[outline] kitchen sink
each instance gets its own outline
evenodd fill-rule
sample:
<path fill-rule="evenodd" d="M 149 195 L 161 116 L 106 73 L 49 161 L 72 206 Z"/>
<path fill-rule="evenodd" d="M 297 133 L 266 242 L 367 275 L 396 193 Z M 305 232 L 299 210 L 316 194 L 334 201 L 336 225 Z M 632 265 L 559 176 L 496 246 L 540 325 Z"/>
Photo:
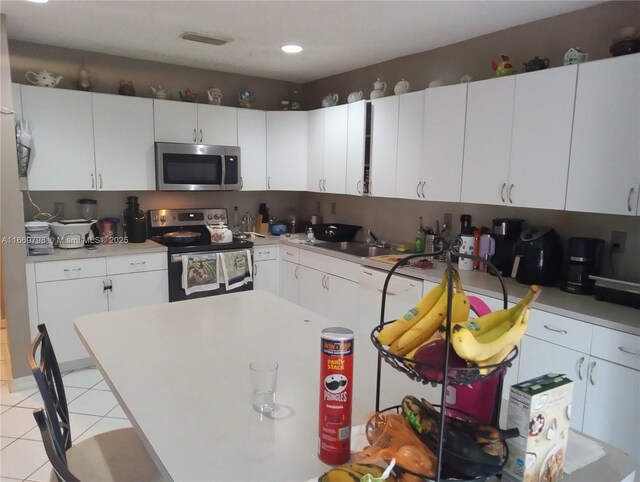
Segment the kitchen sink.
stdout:
<path fill-rule="evenodd" d="M 362 243 L 354 242 L 324 242 L 315 244 L 316 247 L 322 248 L 357 256 L 364 258 L 390 254 L 395 254 L 395 251 L 390 249 L 373 246 L 369 246 Z"/>

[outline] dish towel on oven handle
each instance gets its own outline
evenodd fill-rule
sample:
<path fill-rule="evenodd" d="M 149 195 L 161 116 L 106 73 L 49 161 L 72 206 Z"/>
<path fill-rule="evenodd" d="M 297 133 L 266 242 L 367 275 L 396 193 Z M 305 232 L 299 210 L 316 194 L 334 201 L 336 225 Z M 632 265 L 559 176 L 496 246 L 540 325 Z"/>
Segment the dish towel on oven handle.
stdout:
<path fill-rule="evenodd" d="M 240 250 L 236 251 L 227 251 L 218 253 L 219 257 L 222 277 L 220 281 L 226 283 L 226 291 L 232 290 L 242 286 L 249 282 L 253 281 L 253 267 L 250 250 Z"/>
<path fill-rule="evenodd" d="M 198 292 L 214 290 L 220 288 L 220 271 L 217 253 L 209 254 L 188 254 L 182 256 L 182 286 L 187 296 L 193 293 Z"/>

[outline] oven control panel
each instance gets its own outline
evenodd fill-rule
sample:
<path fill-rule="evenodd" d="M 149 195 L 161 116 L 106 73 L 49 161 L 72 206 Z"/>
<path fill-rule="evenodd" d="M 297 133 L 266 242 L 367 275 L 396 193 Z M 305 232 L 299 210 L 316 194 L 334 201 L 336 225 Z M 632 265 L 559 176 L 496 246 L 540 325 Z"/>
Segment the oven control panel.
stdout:
<path fill-rule="evenodd" d="M 151 227 L 169 227 L 192 226 L 200 226 L 208 224 L 218 224 L 220 223 L 227 224 L 227 210 L 223 208 L 199 208 L 197 209 L 172 209 L 150 210 L 148 213 L 148 217 Z"/>

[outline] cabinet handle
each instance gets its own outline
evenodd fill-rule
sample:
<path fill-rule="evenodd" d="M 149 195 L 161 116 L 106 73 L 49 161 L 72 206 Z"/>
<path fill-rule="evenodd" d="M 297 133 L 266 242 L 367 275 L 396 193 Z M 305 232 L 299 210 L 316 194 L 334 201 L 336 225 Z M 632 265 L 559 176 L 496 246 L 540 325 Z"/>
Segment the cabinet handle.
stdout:
<path fill-rule="evenodd" d="M 634 187 L 631 187 L 629 191 L 627 203 L 628 211 L 630 212 L 632 211 L 631 200 L 632 195 L 634 191 Z"/>
<path fill-rule="evenodd" d="M 326 277 L 326 275 L 323 275 L 321 282 L 322 287 L 326 290 L 327 288 L 325 283 Z"/>
<path fill-rule="evenodd" d="M 199 130 L 200 138 L 200 143 L 204 142 L 203 141 L 203 133 L 202 129 Z"/>
<path fill-rule="evenodd" d="M 145 265 L 146 263 L 146 261 L 141 261 L 143 262 L 130 262 L 131 267 L 132 266 L 139 265 Z"/>
<path fill-rule="evenodd" d="M 244 189 L 243 188 L 243 178 L 241 175 L 240 182 L 240 190 Z"/>
<path fill-rule="evenodd" d="M 72 272 L 79 271 L 83 268 L 80 267 L 78 268 L 66 269 L 62 270 L 66 272 Z"/>
<path fill-rule="evenodd" d="M 578 362 L 577 365 L 577 373 L 579 380 L 583 380 L 583 377 L 581 371 L 583 365 L 585 360 L 585 357 L 581 357 Z"/>
<path fill-rule="evenodd" d="M 197 131 L 194 127 L 193 134 L 193 141 L 196 142 L 197 140 Z"/>
<path fill-rule="evenodd" d="M 389 291 L 387 291 L 387 295 L 394 296 L 397 294 Z M 383 290 L 379 288 L 378 287 L 378 291 L 381 293 L 383 293 Z"/>
<path fill-rule="evenodd" d="M 0 109 L 0 113 L 4 115 L 10 115 L 15 114 L 15 111 L 14 111 L 3 106 L 1 106 Z"/>
<path fill-rule="evenodd" d="M 356 187 L 358 194 L 362 194 L 361 186 L 362 184 L 362 180 L 358 180 Z"/>
<path fill-rule="evenodd" d="M 323 191 L 326 192 L 326 177 L 323 181 Z"/>
<path fill-rule="evenodd" d="M 102 177 L 101 174 L 98 174 L 99 184 L 99 189 L 102 189 L 103 187 Z"/>
<path fill-rule="evenodd" d="M 421 190 L 422 198 L 425 199 L 426 199 L 426 194 L 425 196 L 424 190 L 426 185 L 426 181 L 423 181 Z"/>
<path fill-rule="evenodd" d="M 370 177 L 368 184 L 368 194 L 371 195 L 373 191 L 372 187 L 373 181 Z"/>
<path fill-rule="evenodd" d="M 258 272 L 258 267 L 257 263 L 254 263 L 253 267 L 254 269 L 254 277 L 257 276 Z"/>
<path fill-rule="evenodd" d="M 371 272 L 369 272 L 365 270 L 363 270 L 363 273 L 370 276 L 373 276 L 373 273 Z"/>
<path fill-rule="evenodd" d="M 590 385 L 595 385 L 593 377 L 593 375 L 596 365 L 596 361 L 593 361 L 591 364 L 589 372 L 589 382 L 592 384 Z"/>
<path fill-rule="evenodd" d="M 294 271 L 294 276 L 297 280 L 298 279 L 299 267 L 300 266 L 296 266 L 295 270 Z"/>
<path fill-rule="evenodd" d="M 108 290 L 112 292 L 113 292 L 112 287 L 111 280 L 109 280 L 109 284 L 107 285 L 104 280 L 102 280 L 103 288 L 103 293 L 107 291 Z"/>
<path fill-rule="evenodd" d="M 319 177 L 318 184 L 319 191 L 322 191 L 322 179 L 320 178 Z"/>
<path fill-rule="evenodd" d="M 514 186 L 514 184 L 511 184 L 509 188 L 507 196 L 509 201 L 509 203 L 513 204 L 512 198 L 511 197 L 511 193 Z"/>
<path fill-rule="evenodd" d="M 326 276 L 325 286 L 327 291 L 329 291 L 330 290 L 329 285 L 329 276 Z"/>
<path fill-rule="evenodd" d="M 271 189 L 270 182 L 270 175 L 268 178 L 267 184 L 267 188 L 270 189 Z"/>
<path fill-rule="evenodd" d="M 555 328 L 545 324 L 544 327 L 546 329 L 550 331 L 562 334 L 568 334 L 568 332 L 566 330 Z"/>
<path fill-rule="evenodd" d="M 618 350 L 624 353 L 631 354 L 631 355 L 640 356 L 640 353 L 624 347 L 625 346 L 620 346 L 619 345 Z"/>
<path fill-rule="evenodd" d="M 500 197 L 502 201 L 502 202 L 506 202 L 505 199 L 504 194 L 504 190 L 506 186 L 506 183 L 503 183 L 500 190 Z"/>
<path fill-rule="evenodd" d="M 95 178 L 93 173 L 91 173 L 91 188 L 94 189 L 95 189 Z"/>
<path fill-rule="evenodd" d="M 289 256 L 294 256 L 294 253 L 291 253 L 287 251 L 285 251 L 285 254 Z"/>
<path fill-rule="evenodd" d="M 416 194 L 418 198 L 420 197 L 420 193 L 419 191 L 420 185 L 423 183 L 419 182 L 418 182 L 416 186 Z"/>

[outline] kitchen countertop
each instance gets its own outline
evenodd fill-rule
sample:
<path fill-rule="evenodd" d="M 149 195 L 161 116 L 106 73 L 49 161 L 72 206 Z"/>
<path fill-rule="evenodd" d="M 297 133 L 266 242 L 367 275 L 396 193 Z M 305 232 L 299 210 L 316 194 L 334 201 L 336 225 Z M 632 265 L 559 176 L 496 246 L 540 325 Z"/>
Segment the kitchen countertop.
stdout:
<path fill-rule="evenodd" d="M 50 255 L 43 255 L 27 256 L 26 263 L 42 262 L 77 259 L 102 257 L 109 256 L 121 256 L 161 252 L 166 253 L 167 247 L 147 239 L 144 243 L 127 243 L 107 244 L 97 245 L 96 249 L 87 249 L 83 248 L 71 249 L 66 249 L 54 248 L 54 253 Z"/>
<path fill-rule="evenodd" d="M 640 336 L 640 311 L 634 308 L 596 300 L 593 296 L 577 295 L 564 292 L 558 288 L 550 287 L 543 287 L 541 294 L 535 304 L 535 308 L 562 316 Z M 462 283 L 467 291 L 496 298 L 502 298 L 502 292 L 498 279 L 486 273 L 475 271 L 459 271 Z M 389 271 L 393 265 L 382 262 L 325 249 L 321 247 L 290 239 L 282 238 L 281 242 L 288 245 L 353 262 L 357 262 L 363 266 Z M 434 261 L 432 269 L 399 268 L 396 272 L 398 274 L 432 282 L 439 283 L 446 267 L 445 263 Z M 528 285 L 520 284 L 512 278 L 504 278 L 509 301 L 517 302 L 524 296 L 528 289 Z"/>

